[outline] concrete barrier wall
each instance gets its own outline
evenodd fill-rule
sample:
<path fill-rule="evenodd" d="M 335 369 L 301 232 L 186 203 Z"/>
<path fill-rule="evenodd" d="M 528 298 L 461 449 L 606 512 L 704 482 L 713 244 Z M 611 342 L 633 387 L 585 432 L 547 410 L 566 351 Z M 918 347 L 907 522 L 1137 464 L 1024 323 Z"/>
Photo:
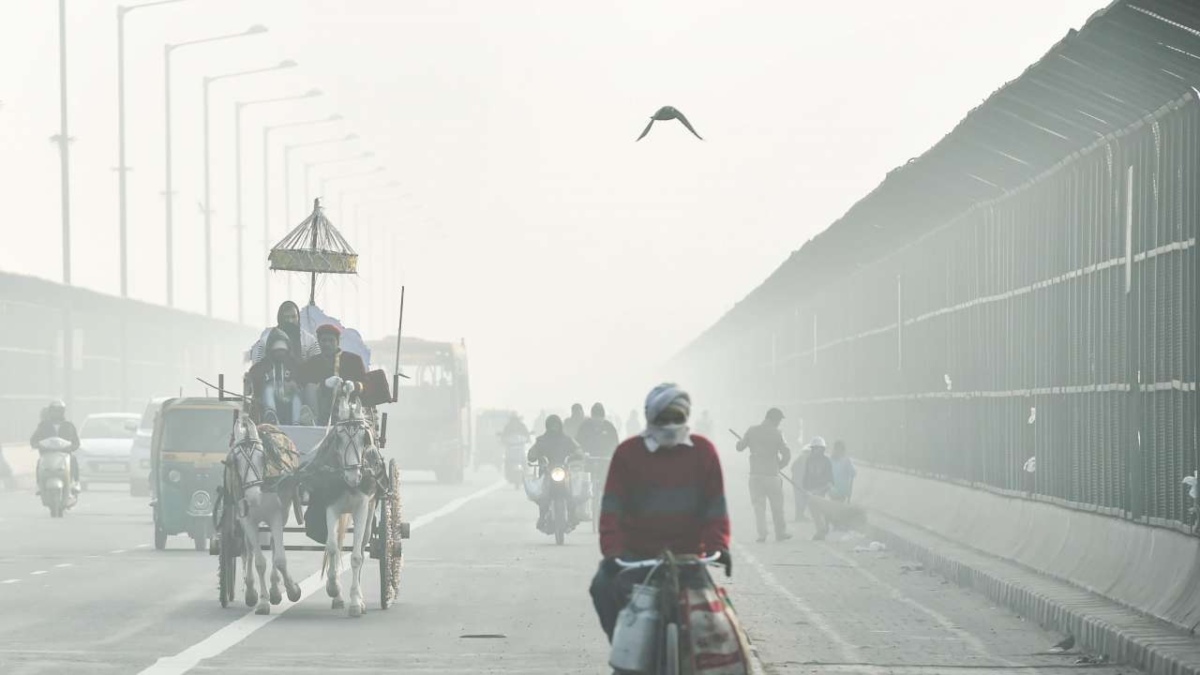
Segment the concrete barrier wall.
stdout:
<path fill-rule="evenodd" d="M 1127 606 L 1191 631 L 1200 620 L 1200 539 L 1171 530 L 1133 523 L 1123 519 L 1090 513 L 882 469 L 860 466 L 855 486 L 855 501 L 873 512 L 879 512 L 989 554 L 1009 559 L 1032 569 L 1075 584 Z"/>

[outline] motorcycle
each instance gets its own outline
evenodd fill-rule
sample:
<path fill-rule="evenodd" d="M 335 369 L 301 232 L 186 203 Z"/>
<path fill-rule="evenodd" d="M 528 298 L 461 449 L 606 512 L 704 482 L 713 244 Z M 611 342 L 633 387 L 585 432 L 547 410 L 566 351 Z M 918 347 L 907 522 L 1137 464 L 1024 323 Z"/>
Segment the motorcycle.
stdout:
<path fill-rule="evenodd" d="M 62 518 L 65 512 L 76 504 L 77 499 L 72 489 L 71 460 L 69 449 L 72 443 L 60 437 L 51 437 L 38 442 L 38 448 L 41 458 L 39 463 L 37 479 L 42 502 L 49 510 L 52 518 Z"/>
<path fill-rule="evenodd" d="M 546 498 L 550 503 L 549 511 L 543 524 L 542 531 L 555 537 L 556 544 L 560 545 L 564 543 L 566 534 L 574 529 L 576 525 L 574 503 L 577 499 L 572 490 L 572 477 L 574 472 L 565 465 L 556 465 L 547 467 L 543 465 L 543 482 Z"/>

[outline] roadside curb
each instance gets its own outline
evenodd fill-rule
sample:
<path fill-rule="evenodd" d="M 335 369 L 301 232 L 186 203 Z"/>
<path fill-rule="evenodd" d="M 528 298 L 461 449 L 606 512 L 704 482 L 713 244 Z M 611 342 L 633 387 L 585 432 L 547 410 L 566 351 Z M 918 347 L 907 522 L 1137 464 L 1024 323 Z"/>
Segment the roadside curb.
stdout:
<path fill-rule="evenodd" d="M 1143 614 L 1084 589 L 1037 572 L 1012 562 L 974 550 L 898 520 L 872 512 L 871 534 L 897 552 L 920 561 L 928 569 L 959 585 L 982 593 L 992 600 L 1047 629 L 1074 636 L 1078 648 L 1106 655 L 1115 662 L 1135 667 L 1151 675 L 1200 675 L 1200 638 L 1160 620 Z"/>

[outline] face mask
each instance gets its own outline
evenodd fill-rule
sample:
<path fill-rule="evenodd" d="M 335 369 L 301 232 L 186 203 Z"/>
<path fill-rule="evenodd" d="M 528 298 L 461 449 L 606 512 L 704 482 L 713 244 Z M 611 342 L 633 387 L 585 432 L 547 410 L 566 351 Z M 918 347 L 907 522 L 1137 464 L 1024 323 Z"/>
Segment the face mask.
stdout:
<path fill-rule="evenodd" d="M 672 424 L 668 425 L 654 426 L 648 429 L 650 435 L 657 443 L 659 447 L 673 447 L 682 443 L 689 438 L 689 425 L 685 424 Z"/>

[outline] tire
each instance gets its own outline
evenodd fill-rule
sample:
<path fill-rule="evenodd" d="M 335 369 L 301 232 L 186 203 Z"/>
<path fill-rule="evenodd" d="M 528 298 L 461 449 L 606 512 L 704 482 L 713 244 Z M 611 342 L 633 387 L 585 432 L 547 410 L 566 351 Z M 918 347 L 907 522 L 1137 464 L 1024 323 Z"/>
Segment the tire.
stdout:
<path fill-rule="evenodd" d="M 667 624 L 665 628 L 664 647 L 665 656 L 664 661 L 664 675 L 680 675 L 680 649 L 678 625 L 673 622 Z"/>
<path fill-rule="evenodd" d="M 380 505 L 379 520 L 376 529 L 374 544 L 378 549 L 378 556 L 380 599 L 381 610 L 387 610 L 391 606 L 393 598 L 393 588 L 391 576 L 392 569 L 391 565 L 392 549 L 390 538 L 392 514 L 391 502 L 386 497 Z"/>
<path fill-rule="evenodd" d="M 155 510 L 154 525 L 154 545 L 156 550 L 165 550 L 167 539 L 167 535 L 161 526 L 158 521 L 157 509 Z"/>
<path fill-rule="evenodd" d="M 567 505 L 565 499 L 557 498 L 553 505 L 553 512 L 555 541 L 557 545 L 563 545 L 565 540 L 565 535 L 567 527 Z"/>
<path fill-rule="evenodd" d="M 223 499 L 219 501 L 221 510 L 219 540 L 219 598 L 222 608 L 226 607 L 233 602 L 236 586 L 239 533 L 231 510 L 224 507 Z"/>

